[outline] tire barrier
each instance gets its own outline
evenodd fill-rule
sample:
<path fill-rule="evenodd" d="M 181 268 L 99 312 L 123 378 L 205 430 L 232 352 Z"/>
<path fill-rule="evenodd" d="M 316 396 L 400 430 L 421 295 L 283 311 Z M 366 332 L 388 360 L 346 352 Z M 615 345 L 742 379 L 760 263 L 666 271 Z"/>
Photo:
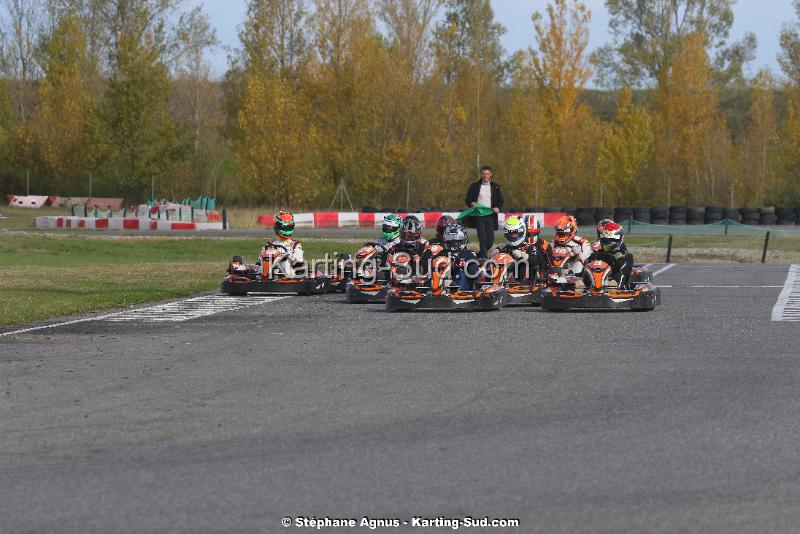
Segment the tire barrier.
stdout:
<path fill-rule="evenodd" d="M 779 225 L 792 225 L 796 224 L 797 220 L 797 209 L 791 208 L 775 208 L 775 212 L 777 219 L 776 223 Z"/>
<path fill-rule="evenodd" d="M 688 207 L 686 213 L 686 225 L 701 225 L 705 223 L 705 207 Z"/>
<path fill-rule="evenodd" d="M 156 231 L 164 232 L 222 230 L 223 226 L 222 222 L 200 223 L 139 218 L 92 218 L 73 216 L 60 217 L 47 216 L 34 218 L 35 228 L 52 229 L 96 229 L 125 230 L 145 232 Z"/>
<path fill-rule="evenodd" d="M 594 214 L 595 224 L 599 223 L 602 219 L 612 219 L 614 215 L 614 208 L 608 207 L 596 207 Z"/>
<path fill-rule="evenodd" d="M 669 206 L 669 225 L 685 225 L 687 216 L 687 206 Z"/>
<path fill-rule="evenodd" d="M 651 208 L 649 207 L 633 207 L 633 219 L 637 221 L 649 223 L 652 221 Z"/>
<path fill-rule="evenodd" d="M 661 206 L 657 206 L 650 209 L 651 213 L 651 223 L 656 224 L 665 225 L 669 223 L 669 213 L 667 207 Z"/>
<path fill-rule="evenodd" d="M 706 206 L 705 211 L 705 215 L 704 224 L 710 224 L 715 223 L 723 220 L 723 208 L 714 206 Z"/>
<path fill-rule="evenodd" d="M 747 225 L 758 225 L 760 221 L 760 213 L 759 208 L 753 207 L 743 207 L 739 209 L 741 216 L 741 223 Z"/>
<path fill-rule="evenodd" d="M 633 217 L 633 212 L 632 208 L 626 207 L 615 207 L 613 215 L 611 218 L 615 221 L 621 222 L 627 221 Z"/>

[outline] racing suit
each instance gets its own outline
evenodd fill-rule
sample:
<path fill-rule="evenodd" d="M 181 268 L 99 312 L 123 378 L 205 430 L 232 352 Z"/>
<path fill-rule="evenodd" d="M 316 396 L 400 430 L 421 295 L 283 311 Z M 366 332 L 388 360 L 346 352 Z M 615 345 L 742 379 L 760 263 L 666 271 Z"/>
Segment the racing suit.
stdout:
<path fill-rule="evenodd" d="M 450 257 L 450 270 L 449 277 L 460 289 L 469 291 L 474 290 L 481 272 L 481 261 L 475 252 L 465 249 L 456 253 L 451 253 L 443 249 L 431 257 Z"/>
<path fill-rule="evenodd" d="M 515 279 L 519 281 L 529 280 L 531 284 L 536 282 L 536 278 L 544 279 L 546 274 L 553 265 L 552 248 L 547 241 L 540 238 L 533 244 L 524 243 L 518 246 L 506 245 L 497 248 L 496 253 L 503 253 L 511 255 L 517 262 L 516 268 Z"/>
<path fill-rule="evenodd" d="M 395 256 L 400 255 L 407 255 L 411 258 L 409 265 L 411 269 L 410 276 L 419 278 L 427 275 L 432 257 L 431 249 L 427 245 L 427 241 L 420 240 L 414 243 L 408 243 L 400 242 L 391 249 L 391 254 Z"/>
<path fill-rule="evenodd" d="M 282 239 L 278 238 L 265 244 L 262 248 L 257 265 L 261 266 L 261 256 L 268 248 L 273 247 L 282 248 L 286 250 L 286 255 L 277 262 L 273 267 L 273 271 L 282 274 L 287 277 L 292 278 L 305 275 L 306 268 L 304 260 L 304 254 L 301 242 L 291 239 Z"/>
<path fill-rule="evenodd" d="M 376 279 L 385 281 L 389 279 L 389 274 L 387 267 L 388 256 L 392 253 L 394 249 L 400 242 L 399 236 L 390 241 L 382 236 L 372 243 L 366 243 L 365 246 L 370 245 L 374 246 L 376 248 L 377 252 L 375 259 L 375 267 L 377 270 L 377 275 Z"/>
<path fill-rule="evenodd" d="M 612 278 L 617 281 L 619 289 L 630 289 L 630 278 L 634 260 L 632 255 L 628 250 L 624 243 L 620 243 L 619 247 L 614 252 L 606 252 L 601 248 L 593 252 L 587 261 L 602 260 L 609 264 L 612 270 Z M 591 282 L 587 277 L 587 273 L 584 271 L 585 282 L 588 288 Z"/>
<path fill-rule="evenodd" d="M 592 246 L 589 241 L 579 236 L 575 236 L 568 242 L 564 245 L 559 245 L 570 249 L 574 257 L 574 258 L 569 265 L 570 270 L 575 274 L 578 275 L 582 273 L 585 264 L 592 253 Z"/>

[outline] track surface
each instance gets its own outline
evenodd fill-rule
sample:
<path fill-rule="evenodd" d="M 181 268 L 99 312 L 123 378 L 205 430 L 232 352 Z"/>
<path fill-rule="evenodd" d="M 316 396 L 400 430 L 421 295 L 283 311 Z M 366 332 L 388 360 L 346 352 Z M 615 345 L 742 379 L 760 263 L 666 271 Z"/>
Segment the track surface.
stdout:
<path fill-rule="evenodd" d="M 91 321 L 0 338 L 0 452 L 0 532 L 289 532 L 279 524 L 282 516 L 351 517 L 519 517 L 519 532 L 797 532 L 800 526 L 800 323 L 769 321 L 787 274 L 787 265 L 678 265 L 656 276 L 666 303 L 653 313 L 548 313 L 526 307 L 489 313 L 389 314 L 379 306 L 345 304 L 341 295 L 271 301 L 184 321 L 148 322 L 146 315 L 130 321 Z M 774 286 L 738 288 L 691 287 L 701 285 Z"/>

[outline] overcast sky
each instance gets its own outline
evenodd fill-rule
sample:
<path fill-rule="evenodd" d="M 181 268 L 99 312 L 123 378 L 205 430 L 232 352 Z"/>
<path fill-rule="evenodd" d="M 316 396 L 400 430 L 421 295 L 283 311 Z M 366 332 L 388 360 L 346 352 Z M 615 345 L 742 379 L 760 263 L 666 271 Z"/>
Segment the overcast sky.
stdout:
<path fill-rule="evenodd" d="M 748 31 L 753 32 L 758 38 L 758 52 L 756 60 L 747 68 L 750 75 L 765 66 L 778 73 L 776 55 L 779 50 L 778 38 L 782 23 L 793 21 L 795 17 L 790 0 L 741 0 L 734 6 L 735 20 L 731 38 L 738 40 Z M 545 0 L 492 0 L 497 20 L 508 29 L 502 40 L 507 52 L 525 49 L 533 43 L 531 15 L 534 11 L 543 11 L 547 3 Z M 245 0 L 187 0 L 190 5 L 203 4 L 217 31 L 219 39 L 224 47 L 234 48 L 238 46 L 237 33 L 245 13 Z M 608 19 L 603 0 L 585 0 L 592 12 L 590 49 L 594 49 L 609 41 Z M 223 74 L 227 68 L 227 50 L 220 48 L 213 53 L 213 64 L 217 75 Z"/>

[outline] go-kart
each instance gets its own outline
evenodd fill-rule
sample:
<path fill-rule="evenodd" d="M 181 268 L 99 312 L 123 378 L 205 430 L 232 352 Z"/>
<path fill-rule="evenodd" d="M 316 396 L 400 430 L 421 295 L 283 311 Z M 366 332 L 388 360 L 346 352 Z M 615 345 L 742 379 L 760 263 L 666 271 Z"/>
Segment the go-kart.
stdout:
<path fill-rule="evenodd" d="M 516 263 L 511 255 L 504 253 L 496 253 L 487 264 L 487 279 L 493 283 L 504 286 L 507 292 L 507 297 L 505 303 L 506 306 L 522 305 L 530 305 L 539 306 L 541 303 L 541 296 L 540 296 L 541 284 L 533 282 L 529 279 L 522 281 L 516 279 L 514 270 Z"/>
<path fill-rule="evenodd" d="M 348 301 L 354 303 L 383 303 L 388 292 L 389 280 L 380 280 L 380 250 L 373 244 L 366 244 L 351 258 L 347 259 L 345 271 L 350 277 L 346 284 L 345 294 Z"/>
<path fill-rule="evenodd" d="M 497 310 L 503 306 L 507 292 L 502 285 L 491 283 L 483 284 L 474 290 L 462 290 L 450 277 L 451 262 L 447 256 L 438 256 L 431 263 L 431 276 L 427 280 L 409 274 L 407 262 L 400 258 L 391 267 L 393 285 L 388 291 L 386 298 L 386 309 L 392 311 L 429 310 Z"/>
<path fill-rule="evenodd" d="M 559 283 L 557 272 L 551 277 L 552 283 L 542 289 L 542 308 L 548 310 L 585 309 L 600 309 L 650 311 L 661 303 L 660 290 L 652 284 L 652 274 L 645 266 L 635 266 L 632 271 L 628 290 L 619 288 L 611 278 L 612 267 L 609 263 L 600 259 L 590 261 L 585 267 L 584 287 L 580 288 L 570 280 L 565 283 Z"/>
<path fill-rule="evenodd" d="M 288 259 L 288 250 L 276 242 L 262 250 L 260 264 L 250 265 L 245 263 L 241 256 L 235 256 L 230 263 L 221 286 L 221 292 L 231 295 L 245 295 L 249 293 L 291 293 L 308 295 L 323 293 L 331 289 L 327 285 L 328 279 L 324 274 L 318 273 L 312 276 L 306 275 L 304 271 L 289 264 Z"/>

